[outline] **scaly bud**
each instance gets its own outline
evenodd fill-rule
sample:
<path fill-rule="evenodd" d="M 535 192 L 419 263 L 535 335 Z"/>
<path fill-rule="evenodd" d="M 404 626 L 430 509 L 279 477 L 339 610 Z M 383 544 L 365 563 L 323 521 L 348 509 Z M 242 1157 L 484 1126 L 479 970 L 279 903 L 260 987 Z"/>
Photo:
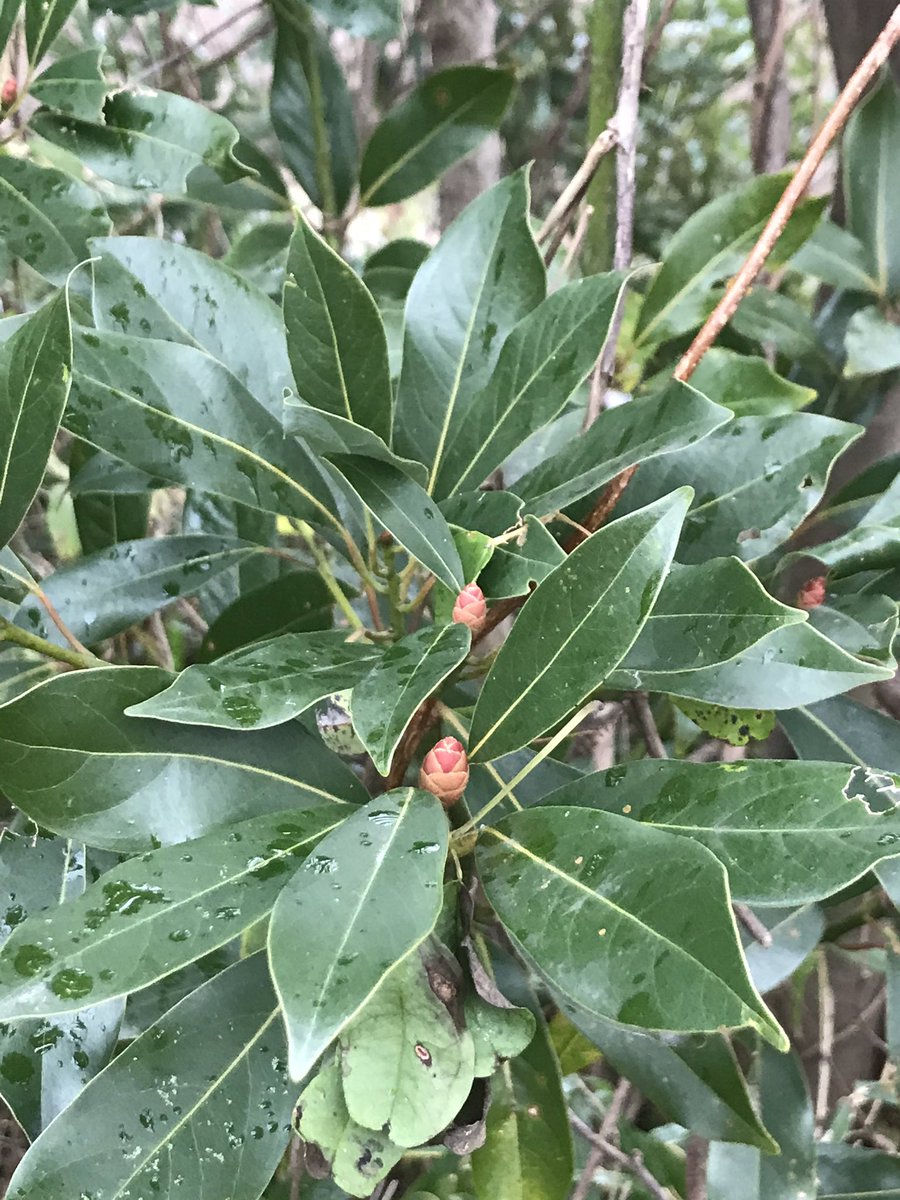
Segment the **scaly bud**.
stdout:
<path fill-rule="evenodd" d="M 826 580 L 824 576 L 818 576 L 808 580 L 801 588 L 797 594 L 795 604 L 799 608 L 808 610 L 819 606 L 824 602 L 826 594 Z"/>
<path fill-rule="evenodd" d="M 17 80 L 13 77 L 8 77 L 3 84 L 0 90 L 0 111 L 4 111 L 10 108 L 15 103 L 18 94 L 17 87 Z"/>
<path fill-rule="evenodd" d="M 365 747 L 356 734 L 353 726 L 351 712 L 351 691 L 340 691 L 324 698 L 316 708 L 316 723 L 322 739 L 331 750 L 343 757 L 353 758 L 365 752 Z"/>
<path fill-rule="evenodd" d="M 437 796 L 445 808 L 451 808 L 464 793 L 469 777 L 469 768 L 466 750 L 456 738 L 448 736 L 439 741 L 429 752 L 424 759 L 419 776 L 419 786 Z"/>
<path fill-rule="evenodd" d="M 466 624 L 472 632 L 473 636 L 477 636 L 484 627 L 487 611 L 485 599 L 482 589 L 475 583 L 469 583 L 457 596 L 452 613 L 452 622 Z"/>

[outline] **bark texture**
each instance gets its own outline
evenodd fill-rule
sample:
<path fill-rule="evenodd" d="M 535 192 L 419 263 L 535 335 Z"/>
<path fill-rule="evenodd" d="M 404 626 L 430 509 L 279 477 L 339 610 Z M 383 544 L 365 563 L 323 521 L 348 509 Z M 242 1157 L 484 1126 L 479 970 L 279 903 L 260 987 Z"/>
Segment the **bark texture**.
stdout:
<path fill-rule="evenodd" d="M 755 173 L 770 173 L 781 169 L 788 160 L 791 136 L 791 116 L 790 95 L 785 69 L 785 39 L 788 14 L 788 0 L 748 0 L 757 67 L 754 83 L 752 122 L 752 160 Z"/>

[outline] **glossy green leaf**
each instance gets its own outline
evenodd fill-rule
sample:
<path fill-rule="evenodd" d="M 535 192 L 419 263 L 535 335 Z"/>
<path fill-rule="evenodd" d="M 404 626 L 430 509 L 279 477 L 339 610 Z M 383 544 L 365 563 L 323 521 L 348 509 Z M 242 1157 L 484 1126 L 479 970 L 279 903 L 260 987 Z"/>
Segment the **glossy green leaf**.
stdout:
<path fill-rule="evenodd" d="M 900 1193 L 900 1161 L 896 1155 L 888 1154 L 857 1145 L 852 1146 L 822 1141 L 817 1144 L 817 1173 L 819 1185 L 818 1200 L 895 1200 Z"/>
<path fill-rule="evenodd" d="M 900 364 L 900 326 L 872 306 L 860 309 L 851 318 L 848 324 L 844 342 L 846 354 L 844 374 L 849 377 L 865 376 L 894 371 Z"/>
<path fill-rule="evenodd" d="M 6 47 L 20 11 L 22 0 L 0 0 L 0 45 Z"/>
<path fill-rule="evenodd" d="M 264 956 L 258 954 L 234 965 L 191 994 L 127 1048 L 89 1084 L 62 1116 L 42 1134 L 19 1166 L 10 1185 L 9 1200 L 57 1200 L 61 1196 L 93 1195 L 96 1200 L 127 1200 L 177 1186 L 196 1200 L 257 1200 L 285 1150 L 295 1092 L 284 1073 L 284 1045 L 276 1001 L 268 981 Z"/>
<path fill-rule="evenodd" d="M 408 789 L 374 799 L 319 844 L 317 854 L 305 863 L 278 897 L 269 928 L 269 958 L 288 1033 L 290 1072 L 293 1079 L 303 1079 L 321 1054 L 344 1030 L 391 973 L 431 933 L 443 902 L 441 888 L 449 834 L 446 817 L 438 800 L 429 793 Z M 298 943 L 297 929 L 306 931 Z"/>
<path fill-rule="evenodd" d="M 279 3 L 273 4 L 276 20 L 276 35 L 270 105 L 272 126 L 280 142 L 285 162 L 313 203 L 326 214 L 335 217 L 346 208 L 356 180 L 358 151 L 352 101 L 343 70 L 332 52 L 327 33 L 311 19 L 306 4 Z"/>
<path fill-rule="evenodd" d="M 537 585 L 566 558 L 564 550 L 539 520 L 531 514 L 525 518 L 521 543 L 517 541 L 507 542 L 496 546 L 489 562 L 478 579 L 488 599 L 500 599 L 526 595 L 532 584 Z"/>
<path fill-rule="evenodd" d="M 284 438 L 280 421 L 228 370 L 209 355 L 193 347 L 109 333 L 84 332 L 76 337 L 75 376 L 64 425 L 73 433 L 153 476 L 213 493 L 265 511 L 322 519 L 335 504 L 321 468 L 297 441 Z"/>
<path fill-rule="evenodd" d="M 560 1071 L 563 1076 L 580 1072 L 598 1062 L 601 1057 L 600 1052 L 596 1047 L 561 1010 L 555 1013 L 549 1022 L 548 1028 L 553 1046 L 560 1064 Z"/>
<path fill-rule="evenodd" d="M 87 121 L 100 122 L 102 118 L 104 101 L 110 89 L 101 71 L 102 50 L 91 49 L 60 57 L 42 72 L 30 87 L 30 95 L 56 112 Z"/>
<path fill-rule="evenodd" d="M 592 369 L 602 349 L 622 286 L 622 276 L 614 273 L 583 278 L 556 290 L 516 325 L 505 341 L 491 379 L 465 418 L 452 425 L 434 485 L 435 494 L 442 497 L 477 486 L 534 432 L 552 421 Z"/>
<path fill-rule="evenodd" d="M 900 559 L 900 523 L 894 525 L 869 523 L 865 522 L 830 541 L 817 544 L 804 552 L 804 556 L 812 555 L 828 569 L 829 576 L 835 580 L 862 570 L 891 566 Z"/>
<path fill-rule="evenodd" d="M 363 282 L 333 249 L 300 216 L 290 245 L 284 294 L 284 315 L 289 353 L 299 398 L 311 407 L 332 413 L 371 430 L 385 440 L 391 439 L 392 393 L 384 328 L 374 300 Z"/>
<path fill-rule="evenodd" d="M 123 541 L 97 554 L 80 559 L 46 578 L 41 585 L 68 629 L 78 638 L 93 644 L 125 629 L 181 596 L 193 596 L 221 572 L 234 570 L 240 563 L 261 550 L 250 543 L 216 537 L 188 536 Z M 40 601 L 30 595 L 16 614 L 16 624 L 59 645 L 68 644 Z"/>
<path fill-rule="evenodd" d="M 221 613 L 210 626 L 204 638 L 199 657 L 200 661 L 208 661 L 255 642 L 295 632 L 311 632 L 330 628 L 333 623 L 334 599 L 318 572 L 299 570 L 288 574 L 245 592 Z"/>
<path fill-rule="evenodd" d="M 563 1000 L 562 1007 L 572 1021 L 598 1046 L 609 1063 L 630 1081 L 670 1119 L 703 1136 L 718 1141 L 747 1143 L 772 1153 L 778 1149 L 756 1112 L 733 1050 L 727 1038 L 720 1035 L 667 1035 L 660 1037 L 603 1019 Z"/>
<path fill-rule="evenodd" d="M 155 91 L 146 93 L 119 91 L 108 98 L 103 108 L 104 123 L 91 123 L 43 111 L 32 118 L 33 131 L 72 154 L 100 177 L 122 187 L 179 195 L 184 192 L 189 174 L 200 165 L 212 168 L 227 183 L 249 173 L 232 152 L 239 136 L 231 122 L 200 104 L 176 94 Z M 37 6 L 41 0 L 27 0 Z"/>
<path fill-rule="evenodd" d="M 298 1131 L 306 1143 L 316 1147 L 316 1159 L 321 1158 L 331 1172 L 341 1195 L 364 1197 L 370 1195 L 377 1184 L 400 1161 L 403 1151 L 391 1141 L 386 1131 L 375 1131 L 361 1126 L 354 1121 L 347 1110 L 342 1085 L 340 1058 L 338 1053 L 331 1061 L 324 1065 L 300 1095 L 295 1112 Z"/>
<path fill-rule="evenodd" d="M 282 291 L 289 243 L 292 233 L 292 225 L 283 220 L 275 218 L 251 226 L 242 234 L 235 238 L 223 261 L 255 287 L 271 298 L 279 297 Z"/>
<path fill-rule="evenodd" d="M 452 67 L 434 74 L 416 87 L 413 92 L 391 110 L 374 131 L 365 149 L 360 170 L 361 205 L 393 204 L 415 194 L 431 183 L 456 161 L 475 149 L 486 136 L 498 127 L 512 96 L 515 80 L 509 72 L 473 65 Z"/>
<path fill-rule="evenodd" d="M 752 740 L 763 740 L 771 734 L 775 724 L 775 713 L 769 710 L 738 709 L 700 703 L 683 698 L 676 698 L 675 702 L 678 708 L 701 729 L 715 738 L 736 746 L 745 746 Z"/>
<path fill-rule="evenodd" d="M 17 256 L 52 283 L 62 284 L 72 269 L 88 255 L 87 243 L 90 238 L 109 233 L 110 222 L 102 201 L 94 190 L 60 171 L 38 166 L 28 159 L 19 159 L 7 155 L 0 157 L 0 230 L 2 234 L 4 254 Z"/>
<path fill-rule="evenodd" d="M 25 38 L 29 64 L 33 66 L 38 64 L 52 44 L 75 7 L 75 0 L 25 0 L 24 8 L 25 22 Z"/>
<path fill-rule="evenodd" d="M 581 775 L 581 771 L 575 766 L 550 756 L 535 764 L 535 752 L 525 749 L 502 757 L 493 762 L 483 764 L 477 763 L 471 765 L 469 783 L 466 790 L 466 801 L 472 812 L 478 811 L 492 799 L 501 788 L 519 774 L 526 765 L 530 764 L 528 771 L 512 791 L 510 797 L 499 804 L 486 818 L 489 824 L 516 810 L 517 805 L 524 807 L 541 803 L 546 795 Z"/>
<path fill-rule="evenodd" d="M 151 497 L 150 491 L 140 488 L 135 492 L 84 492 L 77 495 L 75 482 L 81 473 L 100 452 L 77 439 L 73 441 L 69 456 L 69 494 L 74 512 L 82 554 L 87 556 L 109 548 L 118 542 L 140 540 L 147 533 Z"/>
<path fill-rule="evenodd" d="M 398 238 L 384 245 L 369 257 L 363 267 L 363 280 L 375 299 L 381 315 L 387 337 L 390 372 L 393 380 L 399 375 L 402 356 L 405 300 L 416 272 L 430 252 L 430 246 L 413 238 Z"/>
<path fill-rule="evenodd" d="M 84 1085 L 106 1065 L 115 1051 L 124 1004 L 119 1000 L 83 1008 L 73 1017 L 50 1021 L 32 1020 L 0 1025 L 0 1095 L 32 1140 L 78 1093 Z M 64 839 L 13 835 L 6 832 L 0 842 L 0 906 L 4 910 L 0 936 L 3 940 L 29 916 L 53 909 L 82 892 L 88 867 L 83 847 Z"/>
<path fill-rule="evenodd" d="M 539 585 L 523 608 L 488 675 L 477 702 L 470 732 L 470 756 L 475 760 L 490 760 L 520 748 L 561 720 L 597 689 L 627 652 L 651 611 L 671 561 L 691 492 L 682 489 L 634 515 L 617 520 L 588 538 Z"/>
<path fill-rule="evenodd" d="M 279 167 L 263 153 L 258 143 L 240 135 L 231 152 L 246 171 L 238 180 L 229 183 L 214 165 L 201 165 L 194 168 L 189 175 L 186 184 L 186 195 L 190 201 L 216 206 L 227 219 L 229 210 L 235 213 L 253 213 L 266 212 L 287 214 L 292 210 L 286 184 Z"/>
<path fill-rule="evenodd" d="M 409 722 L 419 707 L 465 659 L 469 651 L 471 636 L 467 626 L 450 624 L 443 627 L 427 627 L 402 639 L 386 649 L 383 655 L 352 690 L 352 713 L 355 730 L 371 757 L 377 771 L 387 776 L 394 752 Z"/>
<path fill-rule="evenodd" d="M 183 671 L 167 689 L 128 710 L 130 716 L 161 719 L 167 722 L 215 726 L 227 729 L 262 729 L 289 721 L 332 692 L 353 687 L 378 659 L 381 652 L 369 643 L 348 643 L 344 631 L 284 635 L 256 646 L 242 648 L 208 665 L 194 665 Z"/>
<path fill-rule="evenodd" d="M 825 919 L 823 908 L 815 903 L 791 909 L 768 907 L 759 908 L 755 915 L 769 931 L 772 943 L 766 947 L 742 926 L 740 932 L 749 973 L 758 991 L 764 995 L 788 979 L 814 951 L 824 933 Z"/>
<path fill-rule="evenodd" d="M 342 1034 L 340 1059 L 345 1104 L 352 1119 L 369 1130 L 384 1130 L 397 1146 L 414 1147 L 430 1140 L 448 1125 L 463 1106 L 473 1083 L 475 1054 L 472 1034 L 457 1024 L 453 998 L 446 1004 L 440 996 L 458 992 L 459 964 L 433 939 L 407 957 L 386 979 Z"/>
<path fill-rule="evenodd" d="M 354 36 L 386 39 L 398 35 L 400 31 L 401 13 L 398 0 L 310 0 L 310 6 L 330 25 L 345 29 Z"/>
<path fill-rule="evenodd" d="M 143 851 L 197 837 L 223 825 L 262 813 L 363 800 L 366 794 L 351 772 L 312 735 L 294 726 L 290 731 L 235 734 L 131 719 L 123 710 L 160 691 L 172 677 L 157 668 L 125 666 L 59 675 L 0 708 L 0 771 L 6 796 L 42 826 L 98 846 L 121 851 Z"/>
<path fill-rule="evenodd" d="M 624 665 L 609 677 L 609 685 L 622 689 L 643 689 L 728 707 L 768 710 L 813 704 L 859 686 L 890 678 L 893 672 L 888 668 L 853 657 L 804 622 L 775 630 L 730 659 L 691 669 L 681 662 L 678 670 L 668 671 L 668 662 L 677 662 L 678 648 L 671 643 L 658 647 L 655 660 L 640 665 L 632 658 L 627 670 Z"/>
<path fill-rule="evenodd" d="M 739 901 L 769 905 L 800 904 L 827 897 L 859 877 L 882 858 L 900 852 L 900 811 L 891 804 L 891 778 L 863 768 L 807 762 L 752 760 L 739 764 L 716 764 L 647 759 L 576 780 L 553 793 L 545 802 L 568 809 L 571 805 L 627 815 L 631 820 L 698 842 L 710 850 L 726 867 L 733 896 Z"/>
<path fill-rule="evenodd" d="M 510 934 L 553 989 L 598 1016 L 659 1031 L 696 1032 L 750 1026 L 779 1049 L 788 1041 L 763 1003 L 748 977 L 731 913 L 725 871 L 709 850 L 694 841 L 612 814 L 584 807 L 531 808 L 506 818 L 483 833 L 476 852 L 486 895 Z M 564 942 L 556 935 L 562 921 L 568 932 Z"/>
<path fill-rule="evenodd" d="M 339 415 L 322 411 L 289 396 L 285 401 L 283 420 L 285 432 L 300 438 L 307 449 L 328 459 L 338 455 L 354 455 L 361 459 L 370 459 L 389 464 L 423 487 L 427 480 L 427 471 L 423 464 L 413 460 L 402 458 L 393 452 L 381 437 L 367 428 Z"/>
<path fill-rule="evenodd" d="M 863 244 L 873 264 L 880 294 L 892 297 L 900 293 L 900 262 L 895 243 L 893 219 L 894 203 L 900 178 L 897 174 L 898 150 L 900 146 L 900 96 L 893 81 L 885 75 L 863 104 L 858 107 L 848 126 L 844 141 L 844 179 L 848 229 Z"/>
<path fill-rule="evenodd" d="M 692 385 L 712 401 L 729 409 L 737 416 L 777 416 L 789 414 L 810 404 L 816 397 L 815 390 L 792 382 L 776 374 L 765 359 L 736 353 L 713 347 L 704 356 L 692 377 Z"/>
<path fill-rule="evenodd" d="M 522 1007 L 501 1007 L 490 1003 L 473 991 L 465 999 L 465 1014 L 467 1027 L 473 1038 L 475 1050 L 474 1075 L 479 1078 L 490 1077 L 503 1062 L 521 1054 L 530 1043 L 536 1032 L 536 1020 L 533 1013 Z"/>
<path fill-rule="evenodd" d="M 890 668 L 897 666 L 891 650 L 897 632 L 898 622 L 897 602 L 881 595 L 832 595 L 826 597 L 826 602 L 810 610 L 809 615 L 810 624 L 833 642 L 852 654 Z"/>
<path fill-rule="evenodd" d="M 469 418 L 479 396 L 490 380 L 504 343 L 514 326 L 545 298 L 545 271 L 531 231 L 528 216 L 529 192 L 526 173 L 519 170 L 473 202 L 450 227 L 417 272 L 407 298 L 402 370 L 397 390 L 393 447 L 400 453 L 424 463 L 430 468 L 430 486 L 434 487 L 451 434 Z"/>
<path fill-rule="evenodd" d="M 564 1200 L 570 1193 L 573 1174 L 572 1144 L 558 1062 L 545 1022 L 533 994 L 523 991 L 516 999 L 529 1004 L 535 1019 L 535 1033 L 525 1050 L 496 1073 L 492 1082 L 492 1103 L 487 1115 L 486 1143 L 472 1154 L 472 1178 L 478 1200 Z"/>
<path fill-rule="evenodd" d="M 735 273 L 754 244 L 791 177 L 788 172 L 755 178 L 749 183 L 710 202 L 689 218 L 673 238 L 664 255 L 663 264 L 643 302 L 637 327 L 636 344 L 654 344 L 683 334 L 701 324 L 706 315 L 706 302 L 711 286 Z M 786 262 L 810 235 L 821 216 L 824 206 L 822 199 L 802 203 L 792 216 L 769 261 L 774 264 Z"/>
<path fill-rule="evenodd" d="M 657 395 L 636 400 L 604 412 L 585 434 L 514 483 L 516 493 L 524 498 L 527 512 L 540 517 L 559 511 L 596 491 L 629 467 L 691 446 L 731 419 L 730 411 L 712 403 L 691 387 L 678 381 L 672 381 Z"/>
<path fill-rule="evenodd" d="M 72 338 L 67 294 L 61 291 L 21 327 L 4 347 L 0 362 L 0 547 L 7 543 L 25 515 L 41 483 L 70 389 L 72 357 Z"/>
<path fill-rule="evenodd" d="M 460 558 L 462 569 L 462 576 L 468 583 L 478 580 L 482 570 L 490 560 L 494 551 L 493 540 L 479 531 L 467 530 L 451 525 L 451 533 Z M 445 625 L 451 622 L 454 607 L 459 591 L 437 582 L 431 594 L 431 606 L 435 624 Z"/>
<path fill-rule="evenodd" d="M 846 762 L 900 775 L 900 744 L 897 739 L 898 726 L 894 719 L 843 696 L 835 697 L 807 707 L 800 707 L 779 713 L 779 720 L 801 759 Z"/>
<path fill-rule="evenodd" d="M 876 269 L 864 245 L 854 234 L 829 220 L 825 219 L 819 224 L 805 244 L 789 263 L 792 269 L 808 274 L 834 288 L 851 291 L 880 294 L 884 291 L 876 276 Z"/>
<path fill-rule="evenodd" d="M 420 563 L 448 587 L 458 591 L 467 583 L 452 534 L 436 504 L 424 489 L 403 472 L 391 464 L 349 455 L 333 455 L 331 461 L 356 495 L 382 526 Z"/>
<path fill-rule="evenodd" d="M 49 914 L 32 916 L 18 925 L 0 951 L 0 1020 L 65 1013 L 137 990 L 226 943 L 270 911 L 281 888 L 318 841 L 341 824 L 351 807 L 334 804 L 255 817 L 180 845 L 166 847 L 132 859 L 102 875 L 80 897 Z"/>
<path fill-rule="evenodd" d="M 753 340 L 769 351 L 774 350 L 791 358 L 821 358 L 822 352 L 816 328 L 804 307 L 791 297 L 758 285 L 743 298 L 731 321 L 732 329 L 742 337 Z M 722 293 L 718 292 L 712 297 L 710 307 L 719 300 Z"/>
<path fill-rule="evenodd" d="M 204 350 L 228 369 L 276 419 L 281 420 L 284 392 L 292 383 L 280 308 L 229 267 L 194 249 L 158 239 L 126 236 L 92 241 L 90 251 L 100 259 L 94 263 L 93 315 L 97 329 L 186 344 Z"/>
<path fill-rule="evenodd" d="M 643 464 L 626 494 L 626 506 L 638 507 L 670 491 L 675 484 L 693 486 L 696 500 L 686 518 L 678 555 L 679 561 L 697 563 L 718 555 L 732 555 L 750 562 L 779 547 L 821 499 L 833 460 L 860 436 L 860 427 L 819 415 L 798 413 L 783 416 L 738 418 L 680 453 Z"/>

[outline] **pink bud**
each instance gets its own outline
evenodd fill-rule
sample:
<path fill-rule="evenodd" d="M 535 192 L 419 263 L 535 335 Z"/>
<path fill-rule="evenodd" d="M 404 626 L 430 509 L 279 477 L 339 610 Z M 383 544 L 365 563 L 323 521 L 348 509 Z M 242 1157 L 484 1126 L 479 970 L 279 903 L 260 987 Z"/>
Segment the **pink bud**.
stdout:
<path fill-rule="evenodd" d="M 797 594 L 795 603 L 797 607 L 808 610 L 819 606 L 824 602 L 826 594 L 826 580 L 824 576 L 818 576 L 808 580 L 801 588 Z"/>
<path fill-rule="evenodd" d="M 477 635 L 484 627 L 487 611 L 486 603 L 482 589 L 475 583 L 469 583 L 457 596 L 452 613 L 452 620 L 456 623 L 461 623 L 469 627 L 473 635 Z"/>
<path fill-rule="evenodd" d="M 18 94 L 17 87 L 17 80 L 13 77 L 8 77 L 3 84 L 0 90 L 0 109 L 4 110 L 9 108 L 15 103 Z"/>
<path fill-rule="evenodd" d="M 426 755 L 421 768 L 419 778 L 419 786 L 437 796 L 445 808 L 449 808 L 460 799 L 468 783 L 469 771 L 467 754 L 463 746 L 456 738 L 449 736 L 439 741 Z"/>

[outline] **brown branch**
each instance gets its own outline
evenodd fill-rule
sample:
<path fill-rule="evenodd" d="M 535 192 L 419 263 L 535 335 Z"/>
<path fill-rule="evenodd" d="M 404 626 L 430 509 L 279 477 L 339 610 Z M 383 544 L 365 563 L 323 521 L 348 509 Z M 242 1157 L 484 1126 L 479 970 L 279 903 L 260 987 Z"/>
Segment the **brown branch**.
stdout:
<path fill-rule="evenodd" d="M 607 127 L 595 139 L 581 164 L 545 219 L 536 237 L 538 244 L 547 243 L 544 257 L 546 261 L 552 257 L 561 242 L 572 215 L 583 198 L 604 156 L 617 144 L 617 134 L 611 127 Z"/>
<path fill-rule="evenodd" d="M 816 1093 L 814 1110 L 817 1134 L 821 1135 L 827 1120 L 831 1087 L 835 1028 L 835 997 L 830 981 L 826 949 L 822 948 L 819 952 L 817 967 L 820 1036 Z"/>
<path fill-rule="evenodd" d="M 664 0 L 663 8 L 659 18 L 654 26 L 647 43 L 643 58 L 643 72 L 646 74 L 648 68 L 658 53 L 665 28 L 672 16 L 677 0 Z"/>
<path fill-rule="evenodd" d="M 661 1185 L 644 1164 L 643 1157 L 638 1150 L 632 1154 L 627 1154 L 611 1143 L 603 1139 L 575 1114 L 570 1111 L 569 1120 L 573 1128 L 595 1148 L 599 1151 L 602 1157 L 635 1177 L 654 1200 L 672 1200 L 671 1191 Z"/>
<path fill-rule="evenodd" d="M 247 16 L 261 8 L 260 0 L 255 0 L 251 4 L 230 15 L 227 19 L 208 31 L 193 43 L 182 47 L 165 57 L 152 63 L 131 80 L 131 84 L 139 83 L 170 68 L 191 57 L 204 45 Z"/>
<path fill-rule="evenodd" d="M 634 692 L 631 697 L 632 707 L 643 735 L 648 755 L 653 758 L 664 759 L 668 757 L 664 745 L 657 728 L 650 706 L 646 692 Z"/>
<path fill-rule="evenodd" d="M 685 1175 L 685 1200 L 707 1200 L 708 1195 L 707 1182 L 707 1170 L 709 1150 L 709 1142 L 699 1135 L 691 1135 L 688 1140 L 686 1148 Z"/>
<path fill-rule="evenodd" d="M 755 940 L 765 948 L 770 948 L 773 943 L 771 932 L 749 907 L 743 904 L 735 903 L 731 906 L 735 916 Z"/>
<path fill-rule="evenodd" d="M 761 271 L 797 205 L 805 193 L 826 152 L 840 133 L 871 81 L 887 60 L 893 48 L 900 38 L 900 5 L 898 5 L 882 31 L 843 89 L 743 265 L 677 365 L 673 378 L 683 382 L 689 380 L 707 351 L 711 348 Z M 591 533 L 602 526 L 614 508 L 636 470 L 636 464 L 623 472 L 608 485 L 583 523 Z M 565 548 L 570 551 L 584 539 L 577 534 Z"/>
<path fill-rule="evenodd" d="M 413 717 L 395 752 L 384 788 L 388 790 L 402 786 L 407 771 L 420 742 L 430 727 L 435 724 L 439 717 L 439 705 L 436 697 L 431 697 L 422 704 Z"/>

